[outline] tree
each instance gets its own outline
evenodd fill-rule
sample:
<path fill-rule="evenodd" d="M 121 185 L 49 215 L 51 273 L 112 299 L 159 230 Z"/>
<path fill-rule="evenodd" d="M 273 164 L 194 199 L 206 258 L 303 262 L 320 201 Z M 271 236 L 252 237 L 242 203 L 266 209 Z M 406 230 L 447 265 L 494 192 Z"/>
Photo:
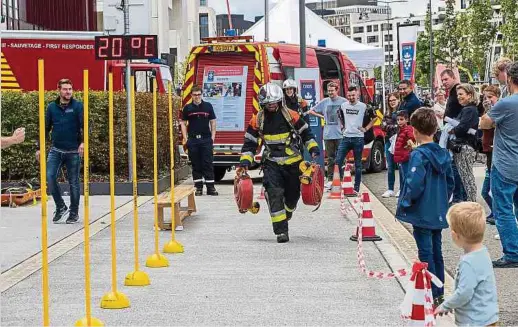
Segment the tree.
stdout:
<path fill-rule="evenodd" d="M 392 66 L 392 80 L 394 84 L 394 85 L 398 83 L 399 83 L 400 79 L 399 72 L 399 67 L 397 64 Z M 382 80 L 381 75 L 381 66 L 374 68 L 374 76 L 378 82 Z M 388 66 L 386 66 L 385 69 L 385 82 L 388 86 L 389 77 Z"/>
<path fill-rule="evenodd" d="M 500 0 L 503 23 L 500 27 L 500 31 L 504 37 L 502 41 L 505 55 L 513 60 L 518 59 L 518 7 L 515 0 Z"/>
<path fill-rule="evenodd" d="M 469 61 L 470 71 L 477 71 L 482 81 L 484 79 L 486 61 L 488 58 L 487 51 L 491 48 L 491 44 L 496 35 L 496 28 L 491 21 L 493 17 L 493 11 L 490 0 L 475 0 L 467 10 L 467 14 L 460 14 L 457 22 L 458 26 L 467 26 L 466 31 L 459 43 L 461 49 L 461 58 L 465 61 Z M 465 20 L 467 21 L 467 25 L 463 25 Z"/>
<path fill-rule="evenodd" d="M 437 35 L 437 47 L 440 54 L 440 57 L 452 67 L 456 61 L 460 54 L 460 49 L 458 33 L 460 28 L 457 28 L 457 19 L 455 11 L 455 0 L 446 0 L 446 7 L 445 18 L 443 22 L 443 26 L 441 30 L 436 31 Z"/>

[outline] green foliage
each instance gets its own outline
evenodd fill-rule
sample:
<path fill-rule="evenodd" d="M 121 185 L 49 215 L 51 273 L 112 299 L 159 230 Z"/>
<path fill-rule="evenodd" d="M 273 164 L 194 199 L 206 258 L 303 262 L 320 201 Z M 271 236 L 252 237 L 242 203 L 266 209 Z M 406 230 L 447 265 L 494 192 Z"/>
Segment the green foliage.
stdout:
<path fill-rule="evenodd" d="M 25 93 L 4 91 L 2 95 L 2 135 L 10 135 L 18 127 L 26 127 L 26 138 L 24 143 L 2 150 L 2 163 L 1 172 L 3 180 L 10 180 L 29 179 L 39 176 L 39 165 L 35 158 L 39 136 L 38 92 Z M 89 97 L 90 151 L 90 172 L 92 181 L 107 181 L 109 174 L 109 141 L 108 96 L 107 92 L 92 92 Z M 137 175 L 139 179 L 153 179 L 153 136 L 152 93 L 137 93 L 135 103 L 136 107 Z M 118 180 L 126 180 L 128 175 L 127 128 L 126 97 L 124 92 L 115 92 L 114 97 L 114 115 L 115 169 Z M 159 170 L 163 172 L 169 170 L 170 158 L 168 106 L 168 99 L 166 95 L 159 95 L 157 108 L 158 150 L 158 162 Z M 56 92 L 46 92 L 45 97 L 46 105 L 57 98 Z M 173 116 L 176 120 L 180 106 L 179 98 L 174 98 L 174 111 Z M 177 150 L 175 156 L 175 167 L 181 167 L 180 157 Z M 75 92 L 74 97 L 81 102 L 84 96 L 81 92 Z M 179 136 L 178 122 L 175 122 L 175 136 Z M 47 139 L 47 147 L 51 143 Z"/>
<path fill-rule="evenodd" d="M 503 19 L 503 23 L 500 27 L 500 31 L 503 35 L 503 39 L 502 41 L 505 55 L 513 60 L 518 60 L 518 8 L 516 0 L 500 0 L 501 8 L 501 12 Z"/>
<path fill-rule="evenodd" d="M 400 81 L 399 70 L 399 66 L 396 64 L 392 66 L 392 81 L 395 86 Z M 382 67 L 380 66 L 374 68 L 374 76 L 376 80 L 381 82 L 382 80 L 381 76 L 382 72 Z M 385 82 L 388 86 L 389 80 L 389 75 L 388 66 L 386 66 L 385 75 Z"/>
<path fill-rule="evenodd" d="M 443 22 L 443 26 L 441 30 L 436 31 L 437 35 L 437 43 L 438 49 L 440 53 L 440 58 L 451 66 L 455 63 L 456 58 L 458 58 L 460 54 L 459 35 L 459 29 L 457 23 L 457 19 L 455 11 L 455 0 L 445 0 L 446 6 L 445 18 Z"/>

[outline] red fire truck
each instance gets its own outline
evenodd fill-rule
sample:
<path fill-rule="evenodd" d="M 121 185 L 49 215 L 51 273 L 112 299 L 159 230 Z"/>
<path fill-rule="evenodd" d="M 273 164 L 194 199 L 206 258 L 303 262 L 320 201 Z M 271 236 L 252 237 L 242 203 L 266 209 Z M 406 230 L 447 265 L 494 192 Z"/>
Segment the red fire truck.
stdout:
<path fill-rule="evenodd" d="M 214 146 L 214 161 L 215 177 L 217 181 L 221 180 L 227 171 L 238 164 L 246 127 L 253 113 L 259 110 L 257 95 L 260 87 L 267 82 L 274 82 L 280 85 L 289 76 L 293 76 L 294 69 L 300 66 L 300 45 L 280 43 L 254 42 L 251 36 L 239 36 L 235 37 L 203 38 L 204 43 L 191 49 L 187 64 L 185 79 L 182 92 L 182 106 L 192 101 L 190 91 L 195 84 L 202 87 L 204 96 L 225 98 L 229 93 L 231 97 L 221 107 L 224 118 L 217 123 L 218 129 Z M 335 80 L 340 86 L 340 95 L 345 97 L 345 91 L 349 85 L 359 85 L 361 93 L 361 102 L 371 103 L 371 97 L 352 61 L 340 50 L 310 46 L 306 48 L 307 68 L 319 68 L 320 74 L 321 89 L 325 90 L 328 83 Z M 375 140 L 366 146 L 363 155 L 365 166 L 368 171 L 381 171 L 385 166 L 384 153 L 383 132 L 378 124 L 374 128 Z M 228 83 L 211 83 L 211 76 L 221 71 L 228 76 Z M 241 103 L 237 102 L 236 93 L 243 99 Z M 256 164 L 260 159 L 260 153 L 256 158 Z M 242 76 L 240 80 L 236 75 Z"/>
<path fill-rule="evenodd" d="M 89 69 L 89 85 L 92 90 L 106 90 L 108 72 L 112 72 L 114 76 L 114 90 L 124 90 L 124 61 L 104 61 L 95 59 L 94 46 L 94 37 L 103 34 L 98 32 L 20 31 L 10 31 L 2 31 L 1 48 L 1 90 L 30 91 L 38 89 L 38 59 L 44 59 L 45 87 L 47 91 L 56 89 L 58 81 L 63 78 L 69 78 L 74 84 L 74 88 L 80 91 L 83 87 L 83 70 Z M 172 79 L 168 66 L 164 65 L 145 62 L 132 62 L 131 68 L 136 80 L 135 86 L 137 91 L 147 91 L 151 89 L 151 77 L 156 76 L 160 93 L 166 91 L 165 82 Z"/>

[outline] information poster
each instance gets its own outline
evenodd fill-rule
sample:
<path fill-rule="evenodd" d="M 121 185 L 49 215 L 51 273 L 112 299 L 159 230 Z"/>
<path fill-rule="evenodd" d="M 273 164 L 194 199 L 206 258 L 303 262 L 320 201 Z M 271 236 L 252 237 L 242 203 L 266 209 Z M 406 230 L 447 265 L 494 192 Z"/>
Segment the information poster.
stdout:
<path fill-rule="evenodd" d="M 217 131 L 244 131 L 245 127 L 245 112 L 246 86 L 248 66 L 207 66 L 204 71 L 203 80 L 203 100 L 212 104 L 216 115 Z"/>

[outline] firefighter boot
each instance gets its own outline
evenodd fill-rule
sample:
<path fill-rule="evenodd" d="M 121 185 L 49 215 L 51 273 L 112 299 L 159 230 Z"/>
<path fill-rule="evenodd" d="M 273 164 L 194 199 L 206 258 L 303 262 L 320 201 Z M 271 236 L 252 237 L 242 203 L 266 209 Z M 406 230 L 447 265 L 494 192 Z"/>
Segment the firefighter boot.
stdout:
<path fill-rule="evenodd" d="M 280 243 L 284 243 L 289 242 L 289 237 L 288 232 L 286 232 L 284 233 L 278 234 L 277 237 L 277 242 Z"/>
<path fill-rule="evenodd" d="M 195 196 L 202 196 L 203 194 L 203 188 L 201 187 L 196 187 Z"/>
<path fill-rule="evenodd" d="M 216 190 L 213 184 L 211 185 L 212 184 L 207 184 L 207 195 L 216 196 L 220 195 L 219 194 Z"/>

